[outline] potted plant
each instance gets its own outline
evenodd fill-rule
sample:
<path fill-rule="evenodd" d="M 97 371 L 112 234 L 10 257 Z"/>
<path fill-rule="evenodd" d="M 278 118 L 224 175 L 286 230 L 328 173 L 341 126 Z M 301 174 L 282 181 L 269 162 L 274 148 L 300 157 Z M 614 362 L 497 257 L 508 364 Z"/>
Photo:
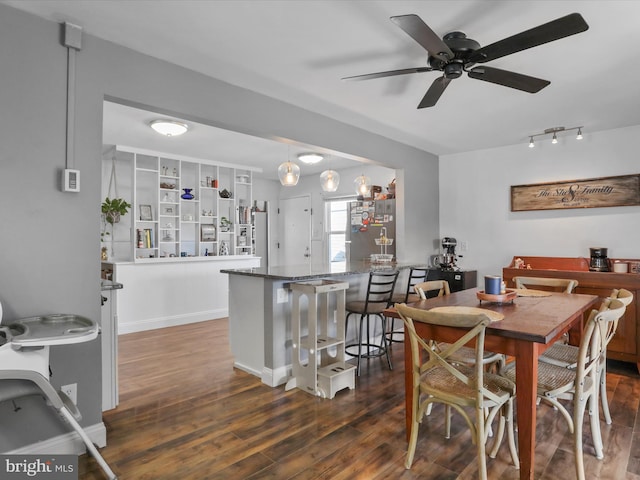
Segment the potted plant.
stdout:
<path fill-rule="evenodd" d="M 105 219 L 108 223 L 112 225 L 119 222 L 121 216 L 127 214 L 129 209 L 131 205 L 123 199 L 119 198 L 115 198 L 111 199 L 108 197 L 106 197 L 102 204 L 101 209 L 102 213 L 105 215 Z"/>
<path fill-rule="evenodd" d="M 224 216 L 222 216 L 220 220 L 220 231 L 222 232 L 226 232 L 230 231 L 231 226 L 232 222 Z"/>

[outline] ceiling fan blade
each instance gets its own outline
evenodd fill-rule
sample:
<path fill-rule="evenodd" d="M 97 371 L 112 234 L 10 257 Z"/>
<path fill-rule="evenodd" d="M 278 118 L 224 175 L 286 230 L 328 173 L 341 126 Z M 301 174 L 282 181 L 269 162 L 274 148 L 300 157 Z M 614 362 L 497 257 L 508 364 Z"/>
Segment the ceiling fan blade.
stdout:
<path fill-rule="evenodd" d="M 468 59 L 468 63 L 483 63 L 492 60 L 553 41 L 576 34 L 587 30 L 589 27 L 583 18 L 579 13 L 573 13 L 568 15 L 504 39 L 476 50 Z"/>
<path fill-rule="evenodd" d="M 420 17 L 414 14 L 409 15 L 395 16 L 391 17 L 391 20 L 404 31 L 433 56 L 439 58 L 445 62 L 454 58 L 454 54 L 438 35 L 434 32 L 424 22 Z"/>
<path fill-rule="evenodd" d="M 437 102 L 447 87 L 451 80 L 443 76 L 436 79 L 432 84 L 420 103 L 417 108 L 419 109 L 434 106 Z"/>
<path fill-rule="evenodd" d="M 477 79 L 496 84 L 524 91 L 530 93 L 536 93 L 550 84 L 550 81 L 545 80 L 513 72 L 490 67 L 481 66 L 473 69 L 468 72 L 469 78 Z"/>
<path fill-rule="evenodd" d="M 346 77 L 342 78 L 342 80 L 352 80 L 356 81 L 387 77 L 407 74 L 428 72 L 434 70 L 430 67 L 414 67 L 416 68 L 411 68 L 396 70 L 374 73 L 354 76 Z"/>

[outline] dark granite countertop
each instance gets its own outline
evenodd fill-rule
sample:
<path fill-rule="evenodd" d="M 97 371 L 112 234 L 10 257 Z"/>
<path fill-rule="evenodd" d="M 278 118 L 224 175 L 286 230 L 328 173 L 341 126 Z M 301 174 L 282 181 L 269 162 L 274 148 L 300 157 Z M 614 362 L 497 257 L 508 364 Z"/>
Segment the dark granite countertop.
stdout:
<path fill-rule="evenodd" d="M 290 281 L 329 277 L 337 277 L 358 274 L 367 274 L 372 271 L 391 271 L 404 269 L 420 265 L 413 263 L 403 264 L 394 262 L 390 263 L 373 264 L 370 262 L 359 261 L 346 264 L 332 264 L 328 266 L 314 266 L 302 265 L 292 266 L 260 267 L 244 269 L 231 269 L 219 270 L 223 273 L 250 276 L 278 280 L 285 280 Z"/>

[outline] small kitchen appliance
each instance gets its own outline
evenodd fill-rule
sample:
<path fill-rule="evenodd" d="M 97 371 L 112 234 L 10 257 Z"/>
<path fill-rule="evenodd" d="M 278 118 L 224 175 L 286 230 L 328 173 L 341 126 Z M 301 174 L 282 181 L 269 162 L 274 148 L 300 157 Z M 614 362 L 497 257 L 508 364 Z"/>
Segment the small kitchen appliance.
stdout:
<path fill-rule="evenodd" d="M 447 270 L 453 270 L 457 269 L 456 263 L 457 257 L 455 251 L 457 243 L 456 239 L 452 237 L 443 237 L 442 242 L 443 254 L 441 255 L 440 262 L 440 268 Z"/>
<path fill-rule="evenodd" d="M 590 248 L 590 263 L 589 270 L 599 272 L 608 272 L 609 270 L 607 255 L 607 248 L 599 247 Z"/>

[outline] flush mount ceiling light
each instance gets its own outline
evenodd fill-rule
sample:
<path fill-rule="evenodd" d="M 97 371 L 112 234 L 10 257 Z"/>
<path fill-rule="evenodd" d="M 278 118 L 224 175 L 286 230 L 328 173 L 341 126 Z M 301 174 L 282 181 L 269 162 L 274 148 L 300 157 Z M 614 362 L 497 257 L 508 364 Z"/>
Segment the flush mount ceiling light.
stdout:
<path fill-rule="evenodd" d="M 326 170 L 320 174 L 320 178 L 321 186 L 323 191 L 328 192 L 335 192 L 339 186 L 340 176 L 335 170 Z"/>
<path fill-rule="evenodd" d="M 183 134 L 189 129 L 187 124 L 172 120 L 155 120 L 150 123 L 150 127 L 157 132 L 161 134 L 169 137 L 174 136 L 178 136 Z"/>
<path fill-rule="evenodd" d="M 529 146 L 531 148 L 535 147 L 534 141 L 534 137 L 542 136 L 547 135 L 552 135 L 551 144 L 557 144 L 558 142 L 557 134 L 560 132 L 566 132 L 570 131 L 577 130 L 576 140 L 580 140 L 583 138 L 582 131 L 583 126 L 579 126 L 577 127 L 566 128 L 564 127 L 556 127 L 545 129 L 543 133 L 536 134 L 530 135 Z"/>
<path fill-rule="evenodd" d="M 306 164 L 314 164 L 318 163 L 323 160 L 323 156 L 319 154 L 315 153 L 302 153 L 297 156 L 298 160 Z"/>
<path fill-rule="evenodd" d="M 354 181 L 354 185 L 356 193 L 360 196 L 365 197 L 368 193 L 371 188 L 371 179 L 363 174 L 357 177 Z"/>

